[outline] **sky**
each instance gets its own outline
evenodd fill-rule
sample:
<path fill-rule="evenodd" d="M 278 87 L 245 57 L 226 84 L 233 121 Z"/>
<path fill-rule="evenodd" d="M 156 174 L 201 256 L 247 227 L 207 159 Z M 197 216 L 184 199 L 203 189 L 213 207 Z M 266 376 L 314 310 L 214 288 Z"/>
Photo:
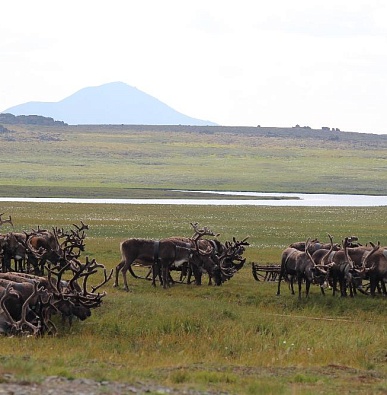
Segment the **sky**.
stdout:
<path fill-rule="evenodd" d="M 387 134 L 387 1 L 382 0 L 110 0 L 2 0 L 0 31 L 0 111 L 30 101 L 57 102 L 86 87 L 121 81 L 151 95 L 183 114 L 227 126 L 254 126 L 289 127 L 297 125 L 314 128 L 329 127 L 347 131 Z"/>

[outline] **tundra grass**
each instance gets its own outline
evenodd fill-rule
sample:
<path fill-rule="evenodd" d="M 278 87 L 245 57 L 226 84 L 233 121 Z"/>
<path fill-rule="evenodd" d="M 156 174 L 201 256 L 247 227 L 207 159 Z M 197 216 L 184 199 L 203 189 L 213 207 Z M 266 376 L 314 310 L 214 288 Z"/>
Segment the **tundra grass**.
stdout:
<path fill-rule="evenodd" d="M 2 226 L 2 232 L 52 226 L 68 228 L 81 220 L 90 226 L 87 236 L 85 255 L 113 269 L 120 259 L 119 242 L 129 237 L 158 238 L 175 235 L 191 236 L 193 232 L 189 222 L 196 222 L 219 233 L 221 241 L 249 237 L 245 267 L 221 287 L 176 284 L 169 289 L 153 288 L 149 281 L 128 277 L 130 292 L 124 292 L 121 276 L 118 289 L 112 287 L 113 280 L 102 288 L 107 294 L 101 307 L 94 310 L 91 317 L 83 322 L 76 321 L 71 328 L 58 325 L 59 333 L 54 337 L 30 338 L 0 337 L 0 372 L 27 381 L 38 381 L 49 374 L 70 378 L 87 377 L 102 381 L 155 382 L 183 390 L 188 388 L 233 394 L 282 393 L 385 393 L 387 389 L 387 322 L 385 314 L 387 299 L 380 297 L 371 298 L 360 294 L 354 299 L 333 297 L 328 291 L 324 298 L 317 287 L 312 287 L 310 297 L 300 299 L 291 295 L 286 284 L 282 285 L 281 296 L 276 296 L 277 284 L 254 281 L 250 262 L 279 263 L 281 251 L 291 242 L 313 237 L 326 241 L 328 231 L 336 242 L 349 235 L 357 235 L 362 243 L 379 240 L 386 246 L 386 208 L 335 208 L 178 206 L 15 203 L 2 203 L 0 211 L 14 218 L 14 230 L 7 223 Z M 89 281 L 94 285 L 101 279 L 100 275 Z M 136 272 L 145 274 L 145 269 L 135 267 Z"/>
<path fill-rule="evenodd" d="M 141 132 L 130 126 L 115 127 L 111 126 L 80 126 L 56 127 L 8 125 L 12 132 L 0 134 L 1 150 L 0 196 L 5 196 L 11 192 L 10 187 L 21 188 L 31 187 L 30 196 L 39 188 L 50 196 L 55 195 L 67 196 L 69 192 L 76 197 L 87 197 L 90 190 L 95 197 L 109 197 L 117 191 L 132 189 L 186 189 L 188 184 L 192 190 L 222 190 L 243 191 L 372 194 L 387 195 L 387 174 L 386 139 L 352 133 L 349 139 L 344 132 L 336 140 L 330 140 L 320 131 L 306 133 L 304 137 L 292 134 L 290 129 L 288 135 L 264 134 L 257 128 L 250 128 L 248 133 L 241 132 L 238 128 L 226 128 L 227 132 L 215 131 L 211 133 L 185 130 L 173 131 L 169 129 L 154 131 L 144 126 Z M 70 186 L 69 191 L 64 190 L 63 186 Z"/>

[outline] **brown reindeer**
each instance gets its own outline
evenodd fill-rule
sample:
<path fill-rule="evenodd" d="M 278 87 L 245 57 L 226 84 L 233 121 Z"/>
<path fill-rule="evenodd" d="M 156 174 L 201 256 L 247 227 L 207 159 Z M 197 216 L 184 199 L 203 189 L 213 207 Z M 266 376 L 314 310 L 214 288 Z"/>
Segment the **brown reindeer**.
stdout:
<path fill-rule="evenodd" d="M 6 334 L 12 335 L 17 334 L 32 334 L 36 336 L 42 334 L 42 327 L 37 315 L 30 307 L 33 300 L 39 299 L 42 289 L 38 288 L 38 284 L 36 281 L 32 286 L 32 292 L 24 299 L 16 289 L 15 291 L 13 283 L 9 283 L 4 287 L 0 286 L 0 332 Z"/>
<path fill-rule="evenodd" d="M 32 265 L 34 269 L 34 274 L 43 276 L 45 267 L 47 262 L 55 267 L 58 263 L 61 266 L 65 266 L 67 262 L 78 258 L 85 247 L 84 240 L 86 236 L 84 230 L 89 228 L 81 221 L 81 226 L 73 225 L 76 229 L 65 233 L 63 229 L 54 228 L 50 231 L 38 227 L 37 231 L 33 229 L 31 233 L 24 232 L 26 236 L 25 245 L 28 254 L 27 263 L 27 271 L 29 272 Z M 64 237 L 64 241 L 59 241 Z"/>
<path fill-rule="evenodd" d="M 376 294 L 376 290 L 379 284 L 381 284 L 381 288 L 384 295 L 387 295 L 386 289 L 387 277 L 387 247 L 381 247 L 379 241 L 376 245 L 370 242 L 372 249 L 368 255 L 364 259 L 362 268 L 365 270 L 370 281 L 370 293 L 373 298 Z"/>
<path fill-rule="evenodd" d="M 277 295 L 280 295 L 280 290 L 281 280 L 287 276 L 294 276 L 297 278 L 298 286 L 298 297 L 301 298 L 302 283 L 305 281 L 306 295 L 307 298 L 309 294 L 310 286 L 313 282 L 315 277 L 315 271 L 317 270 L 322 273 L 326 273 L 322 267 L 316 265 L 309 251 L 309 238 L 305 244 L 305 252 L 292 247 L 288 247 L 283 251 L 281 259 L 281 266 L 278 283 Z M 291 293 L 294 294 L 293 283 L 291 280 Z"/>
<path fill-rule="evenodd" d="M 170 283 L 170 269 L 172 265 L 177 266 L 192 262 L 194 256 L 198 257 L 198 254 L 205 256 L 211 253 L 211 249 L 201 250 L 207 246 L 201 247 L 202 239 L 203 235 L 215 235 L 212 231 L 206 227 L 200 230 L 197 224 L 191 224 L 195 231 L 194 235 L 189 239 L 174 237 L 157 240 L 142 239 L 134 238 L 123 241 L 120 245 L 122 259 L 116 267 L 116 273 L 114 286 L 117 287 L 118 283 L 119 272 L 122 271 L 125 289 L 129 290 L 127 279 L 127 270 L 135 277 L 137 277 L 133 271 L 132 266 L 135 262 L 145 266 L 150 266 L 152 269 L 152 285 L 156 286 L 156 277 L 160 276 L 164 288 L 168 287 Z"/>
<path fill-rule="evenodd" d="M 322 243 L 317 239 L 312 239 L 308 244 L 308 248 L 309 252 L 313 255 L 316 251 L 321 250 L 329 250 L 331 247 L 331 243 Z M 308 243 L 304 242 L 300 241 L 301 242 L 290 243 L 289 247 L 297 249 L 297 250 L 305 252 L 306 244 Z M 340 244 L 336 243 L 333 246 L 333 250 L 337 251 L 341 249 L 341 248 Z"/>
<path fill-rule="evenodd" d="M 361 278 L 360 275 L 360 266 L 356 266 L 355 262 L 351 258 L 348 252 L 348 246 L 352 245 L 354 241 L 354 237 L 346 237 L 342 243 L 343 249 L 339 251 L 333 251 L 333 239 L 331 235 L 329 235 L 331 242 L 331 248 L 321 260 L 321 264 L 329 268 L 328 271 L 332 281 L 333 296 L 335 295 L 337 287 L 337 283 L 339 284 L 340 294 L 343 297 L 347 296 L 347 288 L 349 288 L 351 298 L 356 294 L 356 290 L 360 285 Z"/>
<path fill-rule="evenodd" d="M 57 333 L 56 327 L 51 320 L 51 316 L 58 313 L 62 315 L 62 322 L 69 321 L 70 325 L 73 317 L 84 320 L 91 315 L 91 309 L 100 306 L 106 293 L 96 292 L 99 288 L 110 280 L 113 274 L 113 269 L 108 276 L 105 266 L 87 258 L 85 264 L 75 259 L 68 263 L 65 267 L 47 268 L 49 276 L 45 277 L 24 273 L 0 273 L 0 333 L 9 334 L 28 334 L 41 335 L 45 333 Z M 96 285 L 88 287 L 89 278 L 100 269 L 104 270 L 104 279 Z M 66 271 L 72 273 L 67 281 L 61 278 Z"/>
<path fill-rule="evenodd" d="M 34 274 L 39 275 L 43 275 L 45 266 L 47 261 L 55 266 L 58 263 L 63 254 L 60 245 L 57 234 L 53 231 L 43 230 L 38 227 L 38 229 L 26 234 L 26 240 L 25 245 L 27 249 L 28 258 L 27 259 L 27 272 L 30 272 L 31 265 L 34 269 Z"/>
<path fill-rule="evenodd" d="M 14 271 L 23 272 L 25 269 L 25 262 L 27 254 L 27 250 L 25 246 L 26 237 L 24 233 L 10 232 L 2 237 L 3 254 L 2 267 L 2 272 L 12 271 L 11 263 L 14 259 Z"/>
<path fill-rule="evenodd" d="M 154 240 L 133 238 L 123 241 L 120 245 L 120 249 L 122 258 L 121 262 L 117 265 L 115 271 L 116 273 L 114 286 L 117 287 L 118 283 L 119 272 L 121 271 L 123 275 L 125 290 L 129 291 L 126 274 L 128 270 L 135 276 L 131 267 L 134 262 L 151 266 L 153 271 L 152 285 L 155 286 L 156 276 L 160 273 L 163 283 L 163 287 L 167 288 L 169 284 L 169 268 L 174 263 L 187 262 L 192 249 L 178 247 L 173 241 L 167 239 L 161 240 Z"/>
<path fill-rule="evenodd" d="M 224 251 L 219 254 L 219 265 L 222 278 L 222 282 L 228 281 L 233 275 L 243 267 L 246 260 L 247 259 L 242 257 L 245 251 L 245 247 L 250 245 L 247 241 L 248 237 L 238 242 L 234 236 L 232 242 L 226 242 Z"/>
<path fill-rule="evenodd" d="M 181 280 L 185 275 L 187 278 L 187 283 L 190 284 L 192 275 L 193 274 L 196 285 L 201 285 L 201 281 L 203 273 L 207 273 L 209 277 L 208 285 L 212 285 L 212 281 L 214 281 L 216 285 L 221 285 L 221 279 L 217 255 L 218 245 L 222 245 L 220 242 L 206 239 L 200 239 L 195 242 L 192 238 L 182 237 L 170 237 L 165 239 L 173 242 L 178 248 L 189 249 L 190 253 L 187 257 L 187 261 L 183 262 L 173 263 L 171 269 L 183 271 L 182 272 Z"/>

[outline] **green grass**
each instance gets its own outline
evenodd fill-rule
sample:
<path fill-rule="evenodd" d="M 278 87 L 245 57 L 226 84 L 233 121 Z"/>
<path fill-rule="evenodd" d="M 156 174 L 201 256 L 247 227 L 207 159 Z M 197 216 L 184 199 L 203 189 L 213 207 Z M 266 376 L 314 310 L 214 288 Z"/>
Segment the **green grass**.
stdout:
<path fill-rule="evenodd" d="M 44 376 L 57 375 L 69 378 L 86 377 L 103 380 L 156 382 L 178 388 L 194 388 L 205 391 L 223 391 L 236 394 L 274 393 L 284 394 L 349 393 L 385 393 L 387 386 L 387 320 L 385 314 L 387 299 L 379 297 L 373 299 L 360 295 L 354 299 L 333 298 L 329 293 L 323 297 L 317 287 L 312 287 L 310 298 L 298 300 L 283 285 L 281 297 L 276 296 L 276 284 L 257 282 L 253 279 L 250 262 L 279 263 L 281 251 L 291 242 L 313 237 L 326 241 L 328 231 L 337 242 L 348 235 L 357 235 L 362 243 L 379 240 L 386 246 L 386 207 L 364 208 L 308 208 L 189 206 L 11 203 L 1 203 L 0 211 L 13 217 L 16 230 L 55 226 L 67 228 L 81 220 L 90 226 L 86 240 L 86 255 L 113 269 L 119 261 L 119 242 L 130 237 L 158 238 L 175 235 L 191 236 L 193 232 L 189 223 L 194 221 L 219 233 L 222 241 L 249 236 L 250 245 L 246 250 L 247 264 L 231 280 L 220 287 L 177 285 L 169 289 L 152 288 L 149 281 L 128 278 L 131 292 L 124 292 L 122 278 L 118 288 L 113 288 L 111 282 L 102 288 L 108 293 L 103 304 L 85 322 L 75 322 L 71 329 L 61 327 L 58 336 L 39 338 L 0 338 L 0 373 L 12 374 L 18 379 L 39 381 Z M 11 231 L 10 226 L 3 224 L 2 232 Z"/>
<path fill-rule="evenodd" d="M 168 189 L 215 190 L 278 192 L 288 192 L 372 194 L 387 194 L 387 139 L 383 136 L 348 133 L 333 133 L 310 130 L 287 129 L 214 127 L 192 128 L 188 127 L 112 126 L 60 126 L 4 125 L 14 132 L 0 134 L 2 153 L 0 160 L 2 171 L 0 175 L 0 196 L 31 196 L 120 197 L 132 197 L 143 196 L 163 196 Z"/>

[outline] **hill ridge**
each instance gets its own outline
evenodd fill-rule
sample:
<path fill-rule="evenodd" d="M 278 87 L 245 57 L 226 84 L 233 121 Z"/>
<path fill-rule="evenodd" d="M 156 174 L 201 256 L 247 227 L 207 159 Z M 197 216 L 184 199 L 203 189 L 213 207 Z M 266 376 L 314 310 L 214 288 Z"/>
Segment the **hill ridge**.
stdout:
<path fill-rule="evenodd" d="M 33 101 L 8 108 L 2 113 L 10 113 L 16 116 L 21 115 L 37 115 L 52 118 L 72 125 L 97 124 L 113 125 L 118 124 L 170 125 L 217 125 L 213 122 L 194 118 L 181 113 L 154 97 L 136 88 L 119 81 L 92 87 L 86 87 L 57 102 L 45 102 Z"/>

